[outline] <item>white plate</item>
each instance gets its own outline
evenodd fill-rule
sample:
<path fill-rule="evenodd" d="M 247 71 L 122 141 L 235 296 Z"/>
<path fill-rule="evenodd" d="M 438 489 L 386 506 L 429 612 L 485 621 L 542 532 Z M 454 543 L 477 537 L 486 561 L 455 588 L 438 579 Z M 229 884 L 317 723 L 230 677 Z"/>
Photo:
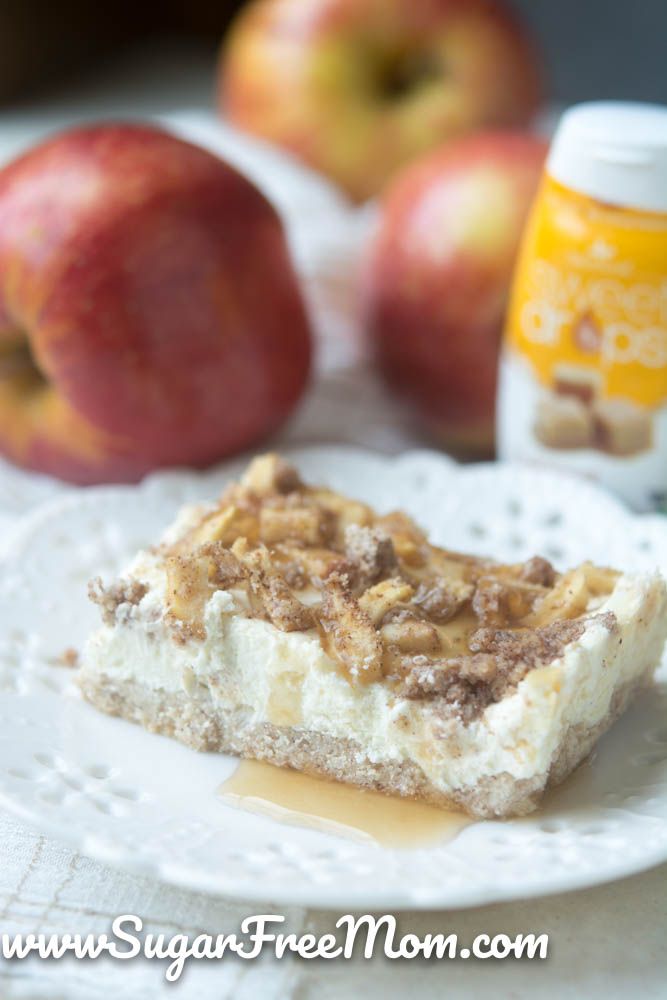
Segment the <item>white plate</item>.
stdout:
<path fill-rule="evenodd" d="M 101 860 L 195 890 L 254 899 L 337 908 L 453 908 L 584 887 L 638 871 L 667 859 L 667 687 L 664 668 L 661 683 L 644 695 L 600 743 L 594 757 L 552 796 L 542 812 L 524 820 L 472 824 L 453 842 L 426 850 L 389 850 L 289 826 L 224 806 L 215 796 L 216 789 L 234 767 L 233 759 L 197 753 L 124 722 L 101 715 L 78 698 L 69 672 L 50 662 L 67 646 L 79 646 L 97 618 L 84 593 L 87 577 L 112 573 L 139 545 L 154 540 L 182 500 L 213 495 L 239 464 L 209 474 L 173 473 L 152 477 L 140 487 L 91 489 L 56 498 L 25 519 L 11 545 L 0 593 L 0 733 L 0 800 L 21 817 Z M 608 496 L 580 480 L 520 466 L 457 467 L 434 453 L 416 452 L 395 460 L 348 449 L 318 448 L 295 454 L 305 476 L 357 495 L 383 509 L 402 506 L 422 522 L 439 542 L 512 560 L 542 552 L 565 567 L 585 557 L 626 567 L 667 567 L 667 518 L 634 518 Z"/>

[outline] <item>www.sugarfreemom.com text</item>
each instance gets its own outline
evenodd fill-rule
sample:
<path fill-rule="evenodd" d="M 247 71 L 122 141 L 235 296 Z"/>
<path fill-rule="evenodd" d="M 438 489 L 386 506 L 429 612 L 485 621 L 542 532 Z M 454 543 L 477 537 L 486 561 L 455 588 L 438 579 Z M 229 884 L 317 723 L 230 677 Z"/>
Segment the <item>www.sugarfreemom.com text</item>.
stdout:
<path fill-rule="evenodd" d="M 478 934 L 468 946 L 460 945 L 457 934 L 399 934 L 395 916 L 343 915 L 335 923 L 336 932 L 317 936 L 312 933 L 283 933 L 276 929 L 286 920 L 282 915 L 262 914 L 249 916 L 241 922 L 239 933 L 186 935 L 142 934 L 144 924 L 139 916 L 124 913 L 113 920 L 110 934 L 88 935 L 4 934 L 0 936 L 2 959 L 20 960 L 36 955 L 44 959 L 59 959 L 68 955 L 89 960 L 105 955 L 118 960 L 129 960 L 139 957 L 168 961 L 165 976 L 168 981 L 178 981 L 188 960 L 220 960 L 232 955 L 245 960 L 254 960 L 267 951 L 279 959 L 287 955 L 295 955 L 302 959 L 352 959 L 357 953 L 367 960 L 380 952 L 390 959 L 501 959 L 512 958 L 545 959 L 548 954 L 548 934 L 519 934 L 514 936 Z"/>

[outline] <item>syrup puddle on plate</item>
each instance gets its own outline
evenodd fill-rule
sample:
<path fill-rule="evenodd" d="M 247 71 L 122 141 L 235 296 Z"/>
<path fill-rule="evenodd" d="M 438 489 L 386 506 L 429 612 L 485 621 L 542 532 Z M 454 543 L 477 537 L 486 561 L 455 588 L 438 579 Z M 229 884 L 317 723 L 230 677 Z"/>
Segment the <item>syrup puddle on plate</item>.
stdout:
<path fill-rule="evenodd" d="M 412 848 L 430 846 L 451 840 L 473 821 L 463 813 L 447 811 L 422 802 L 390 796 L 378 792 L 361 789 L 331 780 L 311 776 L 252 760 L 243 760 L 217 791 L 224 803 L 291 825 L 304 827 L 364 842 L 371 842 L 387 848 Z"/>

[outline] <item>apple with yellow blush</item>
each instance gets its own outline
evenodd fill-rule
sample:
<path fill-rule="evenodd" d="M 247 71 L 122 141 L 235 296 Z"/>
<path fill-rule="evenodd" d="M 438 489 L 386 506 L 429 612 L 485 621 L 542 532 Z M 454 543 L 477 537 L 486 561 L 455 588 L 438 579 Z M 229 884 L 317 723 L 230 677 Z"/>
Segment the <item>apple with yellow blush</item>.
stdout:
<path fill-rule="evenodd" d="M 504 314 L 521 233 L 540 178 L 547 147 L 541 139 L 524 133 L 483 133 L 453 142 L 421 159 L 404 171 L 390 186 L 381 205 L 378 223 L 365 261 L 361 283 L 361 312 L 374 355 L 388 383 L 409 403 L 436 443 L 461 458 L 489 457 L 493 452 L 497 365 Z"/>
<path fill-rule="evenodd" d="M 229 32 L 220 57 L 219 102 L 222 113 L 235 125 L 280 145 L 337 182 L 357 202 L 377 194 L 397 169 L 448 139 L 482 128 L 523 126 L 532 118 L 541 98 L 541 78 L 536 50 L 519 20 L 505 4 L 495 0 L 256 0 L 245 5 Z"/>
<path fill-rule="evenodd" d="M 0 170 L 0 452 L 18 464 L 80 484 L 137 480 L 153 468 L 175 465 L 203 466 L 251 445 L 281 425 L 300 398 L 308 377 L 311 353 L 310 329 L 279 219 L 273 208 L 251 183 L 212 154 L 151 126 L 107 124 L 70 130 L 37 146 Z"/>

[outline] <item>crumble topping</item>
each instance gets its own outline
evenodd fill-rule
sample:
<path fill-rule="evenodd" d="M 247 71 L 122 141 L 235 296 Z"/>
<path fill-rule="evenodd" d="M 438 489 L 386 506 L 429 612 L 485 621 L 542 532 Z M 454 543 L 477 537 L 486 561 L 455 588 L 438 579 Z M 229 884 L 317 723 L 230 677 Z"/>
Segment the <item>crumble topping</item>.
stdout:
<path fill-rule="evenodd" d="M 437 578 L 431 581 L 420 584 L 414 599 L 414 602 L 430 620 L 442 625 L 452 619 L 473 596 L 475 588 L 472 584 L 454 579 Z"/>
<path fill-rule="evenodd" d="M 235 554 L 220 542 L 206 543 L 199 550 L 200 557 L 209 558 L 208 569 L 208 578 L 214 589 L 229 589 L 238 585 L 246 578 L 246 572 L 242 564 Z"/>
<path fill-rule="evenodd" d="M 504 580 L 491 576 L 481 576 L 477 582 L 472 600 L 472 607 L 481 625 L 490 626 L 519 621 L 534 610 L 536 603 L 547 594 L 547 588 L 526 583 L 521 580 Z"/>
<path fill-rule="evenodd" d="M 557 574 L 550 562 L 544 558 L 539 556 L 534 556 L 526 561 L 521 567 L 520 578 L 528 583 L 535 584 L 544 587 L 552 587 L 556 580 Z"/>
<path fill-rule="evenodd" d="M 470 721 L 483 710 L 494 700 L 491 691 L 492 685 L 497 676 L 497 665 L 495 657 L 489 654 L 480 653 L 448 658 L 436 663 L 430 661 L 414 664 L 405 677 L 401 692 L 408 699 L 417 700 L 438 698 L 466 721 Z"/>
<path fill-rule="evenodd" d="M 282 576 L 271 572 L 271 563 L 268 551 L 264 546 L 246 554 L 245 561 L 248 571 L 248 581 L 252 607 L 275 625 L 279 629 L 287 632 L 308 630 L 314 627 L 315 621 L 312 611 L 297 599 Z"/>
<path fill-rule="evenodd" d="M 102 618 L 105 624 L 111 625 L 116 622 L 119 610 L 123 606 L 137 606 L 148 591 L 146 585 L 136 580 L 120 580 L 105 587 L 100 577 L 94 577 L 88 584 L 88 598 L 100 607 Z"/>
<path fill-rule="evenodd" d="M 350 563 L 354 567 L 357 586 L 364 590 L 378 580 L 398 570 L 398 562 L 391 537 L 381 530 L 350 523 L 345 529 L 345 554 Z"/>
<path fill-rule="evenodd" d="M 499 700 L 518 684 L 529 671 L 539 664 L 547 663 L 562 655 L 566 646 L 581 637 L 589 621 L 600 621 L 610 632 L 617 628 L 616 617 L 609 612 L 584 619 L 559 621 L 543 627 L 513 630 L 484 627 L 477 629 L 469 639 L 470 655 L 447 658 L 437 662 L 429 661 L 414 664 L 404 679 L 402 693 L 411 700 L 440 697 L 456 707 L 465 719 L 471 719 L 490 704 Z"/>
<path fill-rule="evenodd" d="M 469 643 L 470 649 L 475 653 L 494 653 L 499 670 L 510 670 L 517 664 L 525 664 L 530 668 L 541 662 L 547 662 L 562 654 L 564 646 L 581 638 L 588 621 L 601 621 L 610 632 L 616 628 L 616 617 L 609 611 L 601 615 L 595 615 L 588 619 L 581 619 L 557 621 L 545 626 L 532 629 L 496 629 L 483 627 L 478 629 L 470 636 Z"/>
<path fill-rule="evenodd" d="M 444 709 L 470 719 L 517 684 L 528 671 L 561 655 L 566 645 L 580 638 L 595 608 L 613 588 L 617 573 L 586 564 L 561 575 L 540 555 L 517 564 L 505 564 L 432 546 L 418 526 L 400 510 L 379 517 L 367 505 L 324 488 L 305 486 L 295 469 L 275 454 L 255 458 L 241 479 L 227 488 L 215 507 L 205 509 L 177 540 L 156 550 L 167 575 L 165 620 L 176 643 L 205 640 L 204 610 L 212 594 L 220 590 L 240 591 L 244 615 L 269 621 L 280 631 L 317 633 L 326 652 L 352 684 L 386 683 L 407 699 L 438 698 Z M 101 606 L 103 620 L 110 626 L 140 602 L 148 590 L 142 582 L 122 580 L 106 589 L 98 579 L 90 584 L 90 597 Z M 613 616 L 605 616 L 605 626 L 614 628 Z"/>

